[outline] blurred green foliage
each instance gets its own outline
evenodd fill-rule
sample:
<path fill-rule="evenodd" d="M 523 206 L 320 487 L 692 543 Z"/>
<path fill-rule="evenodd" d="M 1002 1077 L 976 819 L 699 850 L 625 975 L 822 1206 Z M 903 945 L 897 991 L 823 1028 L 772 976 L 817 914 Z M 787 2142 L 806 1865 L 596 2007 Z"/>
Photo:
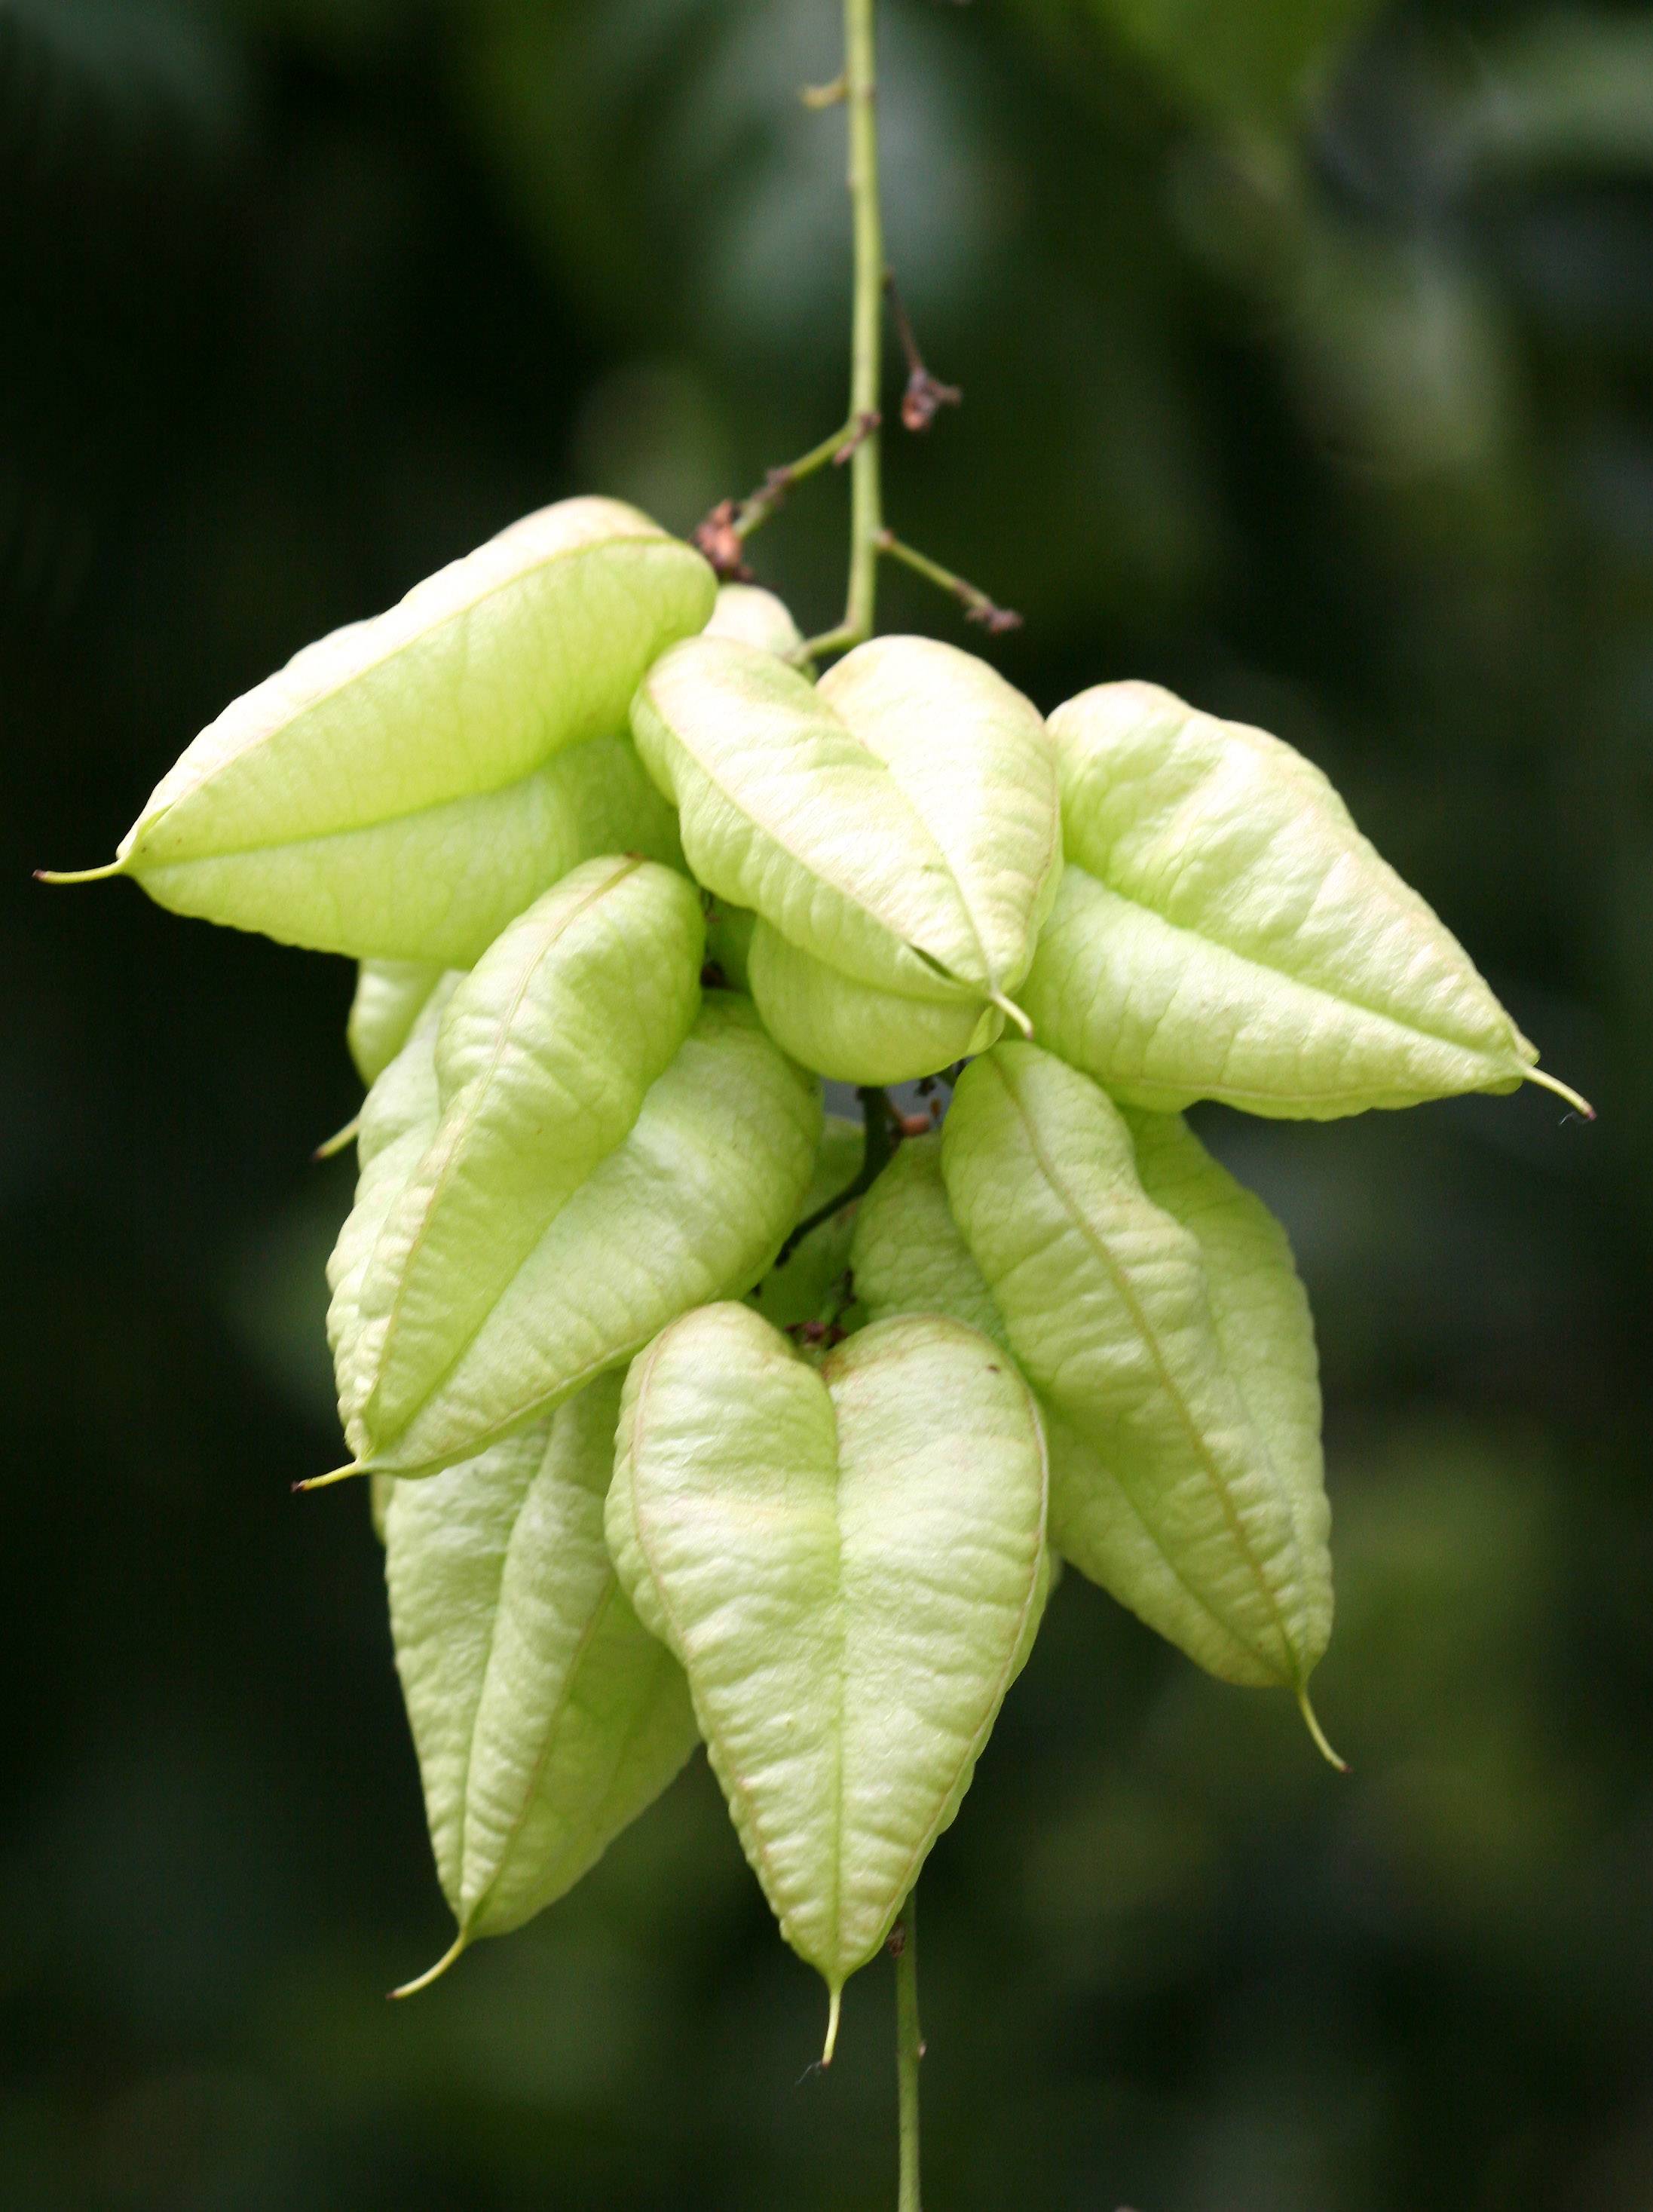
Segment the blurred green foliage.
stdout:
<path fill-rule="evenodd" d="M 1644 9 L 1490 0 L 1214 7 L 1171 0 L 886 0 L 884 106 L 891 253 L 930 358 L 968 404 L 890 458 L 901 528 L 1028 617 L 994 657 L 1046 707 L 1087 681 L 1141 673 L 1281 731 L 1334 774 L 1363 825 L 1472 946 L 1547 1056 L 1604 1109 L 1589 1132 L 1537 1094 L 1312 1128 L 1201 1117 L 1210 1140 L 1288 1219 L 1317 1306 L 1327 1375 L 1341 1621 L 1316 1689 L 1352 1778 L 1321 1768 L 1283 1701 L 1206 1682 L 1071 1574 L 926 1889 L 927 2121 L 935 2204 L 1208 2212 L 1640 2212 L 1653 2198 L 1653 1723 L 1647 1258 L 1653 1199 L 1653 42 Z M 287 1495 L 335 1455 L 319 1275 L 350 1172 L 304 1158 L 356 1106 L 341 1037 L 347 970 L 163 916 L 121 889 L 45 895 L 27 868 L 96 860 L 193 730 L 310 635 L 367 611 L 531 504 L 587 486 L 635 497 L 677 527 L 818 437 L 842 410 L 848 264 L 841 123 L 793 96 L 837 66 L 831 0 L 1 0 L 0 683 L 8 749 L 0 949 L 10 988 L 0 1181 L 12 1315 L 0 1346 L 8 1469 L 0 2203 L 20 2212 L 351 2212 L 887 2206 L 894 2154 L 888 1977 L 853 1984 L 838 2065 L 815 2077 L 818 1993 L 778 1942 L 699 1763 L 564 1905 L 404 2008 L 379 1995 L 444 1945 L 362 1498 Z M 819 627 L 842 592 L 843 487 L 802 491 L 757 543 L 762 572 Z M 948 605 L 892 576 L 886 620 L 957 635 Z"/>

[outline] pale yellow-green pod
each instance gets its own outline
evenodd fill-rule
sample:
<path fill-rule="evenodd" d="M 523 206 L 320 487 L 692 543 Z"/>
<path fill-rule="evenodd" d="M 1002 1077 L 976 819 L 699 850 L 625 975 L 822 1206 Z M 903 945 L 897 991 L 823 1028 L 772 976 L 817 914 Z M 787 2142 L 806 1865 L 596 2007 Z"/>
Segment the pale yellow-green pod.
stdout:
<path fill-rule="evenodd" d="M 766 650 L 784 659 L 789 659 L 804 643 L 803 636 L 787 606 L 778 597 L 760 586 L 730 582 L 720 586 L 704 635 L 729 638 Z"/>
<path fill-rule="evenodd" d="M 1036 1407 L 1011 1359 L 979 1334 L 935 1316 L 896 1320 L 861 1331 L 813 1365 L 749 1307 L 721 1304 L 685 1316 L 657 1337 L 627 1376 L 605 1527 L 617 1571 L 640 1616 L 684 1666 L 698 1722 L 742 1844 L 787 1941 L 830 1985 L 829 2058 L 843 1983 L 882 1946 L 937 1837 L 954 1818 L 1006 1694 L 1027 1653 L 1047 1589 L 1045 1450 Z"/>
<path fill-rule="evenodd" d="M 702 556 L 631 508 L 606 499 L 573 499 L 527 517 L 418 586 L 387 613 L 326 636 L 224 710 L 162 780 L 107 871 L 131 875 L 162 905 L 304 945 L 364 957 L 469 967 L 513 916 L 581 858 L 580 819 L 550 763 L 568 748 L 623 732 L 629 696 L 660 651 L 703 626 L 714 603 L 716 582 Z"/>
<path fill-rule="evenodd" d="M 635 854 L 686 872 L 675 815 L 645 771 L 624 728 L 616 732 L 587 740 L 557 755 L 546 769 L 547 779 L 564 802 L 572 823 L 577 857 L 581 861 L 609 854 Z"/>
<path fill-rule="evenodd" d="M 972 1006 L 971 1029 L 986 1006 L 1011 1006 L 1007 994 L 1026 972 L 1060 863 L 1054 759 L 1040 718 L 1025 700 L 975 657 L 928 640 L 886 637 L 857 648 L 815 685 L 766 651 L 728 639 L 701 637 L 673 648 L 651 671 L 633 706 L 633 727 L 646 767 L 678 806 L 684 850 L 697 878 L 719 898 L 751 909 L 799 951 L 854 981 L 915 998 Z"/>
<path fill-rule="evenodd" d="M 611 1471 L 621 1379 L 600 1379 L 544 1421 L 428 1483 L 386 1482 L 386 1572 L 396 1659 L 418 1758 L 436 1869 L 459 1930 L 455 1943 L 436 1968 L 398 1995 L 425 1985 L 475 1939 L 512 1931 L 565 1893 L 679 1771 L 698 1739 L 686 1680 L 667 1649 L 642 1626 L 617 1580 L 604 1537 L 604 1502 Z"/>
<path fill-rule="evenodd" d="M 403 1093 L 417 1091 L 425 1113 L 400 1139 L 398 1188 L 384 1191 L 392 1172 L 375 1152 L 340 1240 L 332 1329 L 342 1418 L 358 1468 L 401 1475 L 427 1475 L 478 1453 L 546 1414 L 597 1376 L 623 1364 L 678 1314 L 713 1299 L 744 1297 L 767 1273 L 794 1221 L 814 1170 L 823 1115 L 818 1084 L 779 1052 L 744 998 L 707 991 L 692 1026 L 662 1073 L 648 1086 L 630 1128 L 566 1196 L 522 1258 L 502 1231 L 513 1263 L 507 1280 L 496 1250 L 473 1244 L 442 1277 L 455 1300 L 469 1298 L 471 1269 L 488 1278 L 488 1305 L 477 1326 L 416 1406 L 428 1367 L 403 1387 L 391 1410 L 372 1405 L 383 1364 L 386 1305 L 379 1284 L 395 1279 L 389 1262 L 406 1229 L 396 1209 L 417 1182 L 441 1125 L 433 1036 L 422 1027 L 380 1082 Z M 377 1085 L 364 1112 L 364 1144 L 386 1116 L 376 1110 Z M 374 1310 L 364 1322 L 360 1307 L 369 1279 L 374 1283 Z M 409 1061 L 424 1054 L 429 1072 L 415 1080 Z M 429 1342 L 447 1342 L 446 1309 Z"/>
<path fill-rule="evenodd" d="M 1375 852 L 1322 773 L 1287 744 L 1261 731 L 1204 714 L 1152 684 L 1128 682 L 1102 685 L 1066 703 L 1050 720 L 1060 771 L 1067 872 L 1022 996 L 1039 1040 L 1130 1104 L 1170 1111 L 1208 1097 L 1262 1115 L 1328 1118 L 1474 1091 L 1510 1091 L 1524 1077 L 1557 1091 L 1588 1115 L 1585 1102 L 1534 1066 L 1537 1056 L 1440 920 Z"/>
<path fill-rule="evenodd" d="M 370 961 L 362 963 L 346 1026 L 346 1043 L 362 1082 L 370 1088 L 405 1044 L 420 1014 L 447 971 L 429 963 Z"/>
<path fill-rule="evenodd" d="M 785 1051 L 825 1078 L 864 1085 L 884 1085 L 926 1077 L 988 1048 L 1005 1029 L 1005 1013 L 975 999 L 920 997 L 879 988 L 836 969 L 790 942 L 760 917 L 751 931 L 747 956 L 749 987 L 767 1028 Z"/>
<path fill-rule="evenodd" d="M 1176 1116 L 1124 1115 L 1090 1079 L 1033 1046 L 1003 1044 L 964 1073 L 944 1128 L 940 1160 L 951 1213 L 1000 1315 L 1017 1360 L 1051 1413 L 1089 1450 L 1089 1468 L 1066 1466 L 1052 1529 L 1064 1553 L 1211 1670 L 1232 1681 L 1286 1686 L 1305 1704 L 1308 1680 L 1330 1633 L 1332 1603 L 1316 1359 L 1307 1304 L 1283 1233 L 1265 1208 L 1221 1169 Z"/>
<path fill-rule="evenodd" d="M 704 929 L 698 894 L 684 876 L 647 860 L 608 857 L 580 866 L 508 927 L 450 995 L 435 1036 L 438 1127 L 382 1224 L 358 1293 L 363 1329 L 346 1417 L 367 1453 L 386 1455 L 473 1340 L 556 1215 L 634 1127 L 647 1091 L 686 1039 L 699 1007 Z"/>

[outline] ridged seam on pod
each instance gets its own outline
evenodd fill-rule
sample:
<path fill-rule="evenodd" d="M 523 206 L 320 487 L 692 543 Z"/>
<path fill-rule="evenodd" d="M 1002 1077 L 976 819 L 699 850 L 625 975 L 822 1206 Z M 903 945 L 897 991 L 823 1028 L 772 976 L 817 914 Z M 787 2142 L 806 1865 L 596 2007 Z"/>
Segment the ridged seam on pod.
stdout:
<path fill-rule="evenodd" d="M 663 1333 L 628 1375 L 606 1517 L 611 1553 L 640 1616 L 684 1663 L 699 1723 L 747 1856 L 792 1947 L 823 1975 L 830 1990 L 830 2059 L 843 1981 L 878 1951 L 935 1838 L 954 1817 L 1029 1638 L 1044 1589 L 1046 1462 L 1036 1409 L 1012 1362 L 979 1334 L 933 1316 L 863 1330 L 813 1368 L 750 1308 L 722 1304 L 686 1316 Z"/>
<path fill-rule="evenodd" d="M 422 1476 L 469 1457 L 543 1416 L 601 1373 L 628 1360 L 678 1313 L 714 1299 L 744 1296 L 767 1272 L 793 1221 L 812 1173 L 822 1124 L 820 1086 L 778 1051 L 743 998 L 708 990 L 687 1038 L 647 1093 L 634 1126 L 558 1210 L 437 1387 L 389 1447 L 374 1453 L 359 1416 L 373 1377 L 372 1343 L 349 1345 L 337 1360 L 340 1403 L 357 1468 Z M 354 1246 L 358 1231 L 348 1222 L 342 1242 Z M 435 1135 L 433 1115 L 419 1156 Z"/>
<path fill-rule="evenodd" d="M 1165 1111 L 1210 1097 L 1261 1115 L 1326 1118 L 1472 1091 L 1511 1091 L 1524 1077 L 1553 1089 L 1588 1115 L 1585 1102 L 1534 1067 L 1536 1055 L 1439 919 L 1374 851 L 1323 775 L 1289 745 L 1263 732 L 1201 714 L 1155 685 L 1132 682 L 1101 685 L 1066 703 L 1050 719 L 1060 774 L 1067 869 L 1024 994 L 1041 1042 L 1102 1081 L 1122 1102 Z"/>
<path fill-rule="evenodd" d="M 665 646 L 699 629 L 713 608 L 716 581 L 700 556 L 619 501 L 577 498 L 529 516 L 420 585 L 386 614 L 325 637 L 224 711 L 162 780 L 107 871 L 131 874 L 162 904 L 324 951 L 467 966 L 514 914 L 580 856 L 565 798 L 543 771 L 562 749 L 623 730 L 629 699 L 649 663 Z"/>
<path fill-rule="evenodd" d="M 456 1943 L 437 1966 L 398 1995 L 424 1985 L 474 1939 L 510 1932 L 566 1893 L 678 1771 L 698 1739 L 684 1676 L 668 1650 L 642 1626 L 618 1585 L 604 1538 L 604 1501 L 611 1470 L 621 1378 L 599 1380 L 544 1422 L 427 1484 L 392 1483 L 386 1519 L 386 1572 L 396 1659 L 418 1757 L 437 1871 L 459 1928 Z"/>
<path fill-rule="evenodd" d="M 452 994 L 435 1036 L 439 1124 L 434 1139 L 387 1216 L 361 1285 L 364 1357 L 373 1377 L 356 1418 L 370 1449 L 387 1449 L 453 1366 L 558 1211 L 632 1128 L 647 1091 L 682 1045 L 698 1009 L 705 929 L 697 894 L 684 877 L 652 862 L 612 856 L 582 864 L 510 925 Z"/>
<path fill-rule="evenodd" d="M 769 653 L 727 639 L 700 638 L 673 648 L 652 669 L 633 706 L 633 726 L 646 766 L 679 807 L 684 848 L 696 876 L 716 896 L 752 909 L 804 951 L 862 982 L 921 997 L 1002 1000 L 1026 969 L 1060 860 L 1054 768 L 1037 714 L 982 662 L 930 641 L 883 638 L 849 654 L 816 687 Z"/>
<path fill-rule="evenodd" d="M 1331 1584 L 1319 1447 L 1319 1395 L 1307 1309 L 1278 1230 L 1176 1125 L 1143 1118 L 1140 1159 L 1152 1161 L 1159 1199 L 1181 1204 L 1186 1220 L 1145 1189 L 1132 1128 L 1097 1085 L 1036 1047 L 1003 1044 L 964 1073 L 944 1128 L 941 1164 L 952 1214 L 998 1307 L 1015 1355 L 1033 1386 L 1110 1472 L 1153 1544 L 1139 1548 L 1139 1568 L 1162 1562 L 1160 1597 L 1170 1605 L 1172 1577 L 1224 1633 L 1194 1655 L 1232 1679 L 1279 1682 L 1306 1701 L 1306 1684 L 1330 1634 Z M 1118 1547 L 1131 1522 L 1120 1515 L 1092 1531 L 1100 1553 Z"/>

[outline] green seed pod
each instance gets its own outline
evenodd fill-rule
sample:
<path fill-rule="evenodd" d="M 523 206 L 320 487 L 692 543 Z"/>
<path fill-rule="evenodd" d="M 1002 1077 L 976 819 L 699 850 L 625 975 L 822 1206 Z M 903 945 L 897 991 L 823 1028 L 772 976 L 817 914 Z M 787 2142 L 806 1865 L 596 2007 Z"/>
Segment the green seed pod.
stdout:
<path fill-rule="evenodd" d="M 1053 715 L 1068 868 L 1024 994 L 1039 1040 L 1128 1103 L 1167 1111 L 1209 1097 L 1262 1115 L 1328 1118 L 1474 1091 L 1510 1091 L 1524 1077 L 1557 1091 L 1588 1115 L 1583 1101 L 1534 1066 L 1536 1055 L 1437 915 L 1376 854 L 1323 775 L 1289 745 L 1261 731 L 1202 714 L 1152 684 L 1117 682 L 1083 693 Z"/>
<path fill-rule="evenodd" d="M 758 647 L 785 659 L 803 647 L 803 636 L 788 610 L 779 598 L 761 587 L 733 583 L 721 586 L 704 635 L 732 639 Z"/>
<path fill-rule="evenodd" d="M 659 651 L 702 627 L 714 604 L 715 580 L 701 556 L 614 501 L 578 498 L 531 515 L 420 585 L 388 613 L 326 636 L 229 707 L 189 748 L 156 789 L 107 872 L 131 874 L 162 905 L 310 947 L 364 957 L 469 967 L 509 920 L 580 858 L 579 824 L 548 763 L 567 748 L 623 730 L 630 693 Z"/>
<path fill-rule="evenodd" d="M 1002 1316 L 952 1217 L 941 1172 L 941 1135 L 939 1132 L 902 1141 L 856 1210 L 850 1255 L 855 1294 L 873 1322 L 907 1314 L 935 1313 L 961 1322 L 1009 1350 Z"/>
<path fill-rule="evenodd" d="M 621 1379 L 603 1378 L 544 1422 L 427 1484 L 393 1483 L 386 1519 L 386 1570 L 396 1656 L 422 1773 L 429 1830 L 443 1890 L 459 1928 L 457 1943 L 421 1987 L 474 1939 L 512 1931 L 567 1892 L 679 1771 L 697 1740 L 686 1681 L 674 1658 L 641 1624 L 616 1579 L 604 1536 L 604 1502 L 611 1469 Z"/>
<path fill-rule="evenodd" d="M 823 1118 L 819 1087 L 772 1044 L 746 1000 L 709 991 L 678 1053 L 647 1091 L 634 1124 L 554 1214 L 447 1369 L 394 1436 L 363 1419 L 379 1376 L 383 1328 L 352 1320 L 345 1274 L 349 1258 L 372 1236 L 375 1268 L 384 1229 L 349 1219 L 341 1237 L 333 1330 L 341 1407 L 351 1449 L 367 1470 L 423 1475 L 471 1457 L 551 1411 L 597 1376 L 623 1364 L 678 1314 L 710 1300 L 745 1295 L 766 1273 L 798 1212 L 814 1167 Z M 416 1150 L 403 1168 L 403 1189 L 421 1167 L 439 1133 L 435 1066 Z M 383 1205 L 382 1225 L 402 1194 L 383 1199 L 377 1153 L 374 1180 L 358 1188 L 357 1210 Z M 469 1267 L 495 1265 L 474 1251 L 443 1285 L 459 1297 Z M 399 1079 L 420 1032 L 380 1083 Z M 370 1095 L 363 1131 L 378 1120 Z"/>
<path fill-rule="evenodd" d="M 370 1450 L 386 1451 L 451 1370 L 556 1214 L 635 1126 L 647 1091 L 681 1047 L 698 1012 L 704 932 L 699 898 L 684 877 L 646 860 L 606 858 L 582 864 L 511 924 L 453 992 L 437 1032 L 435 1054 L 439 1121 L 435 1136 L 384 1221 L 358 1294 L 364 1333 L 358 1348 L 349 1418 Z"/>
<path fill-rule="evenodd" d="M 944 1128 L 940 1158 L 950 1208 L 1028 1380 L 1085 1453 L 1076 1458 L 1053 1431 L 1053 1533 L 1063 1553 L 1212 1672 L 1233 1682 L 1286 1686 L 1306 1707 L 1306 1685 L 1330 1635 L 1332 1605 L 1316 1361 L 1308 1306 L 1281 1229 L 1172 1116 L 1123 1116 L 1094 1083 L 1036 1048 L 1007 1044 L 966 1070 Z M 888 1291 L 887 1234 L 867 1248 L 872 1293 Z"/>
<path fill-rule="evenodd" d="M 584 860 L 616 854 L 637 854 L 686 873 L 675 815 L 646 773 L 629 735 L 623 730 L 569 747 L 547 765 L 546 778 L 568 811 L 578 860 Z"/>
<path fill-rule="evenodd" d="M 1037 1412 L 1012 1361 L 975 1333 L 934 1317 L 895 1321 L 860 1332 L 814 1367 L 748 1307 L 720 1304 L 683 1316 L 635 1362 L 626 1381 L 606 1522 L 611 1556 L 639 1615 L 684 1664 L 700 1726 L 746 1854 L 791 1946 L 824 1976 L 832 1996 L 830 2058 L 843 1981 L 879 1950 L 938 1834 L 952 1820 L 1027 1644 L 1044 1591 L 1046 1462 Z"/>
<path fill-rule="evenodd" d="M 415 1019 L 408 1041 L 374 1081 L 362 1111 L 357 1138 L 358 1177 L 355 1199 L 328 1261 L 327 1279 L 331 1294 L 326 1332 L 339 1377 L 357 1375 L 365 1363 L 360 1300 L 362 1280 L 386 1221 L 430 1144 L 440 1113 L 435 1042 L 442 1014 L 460 978 L 456 974 L 442 976 Z"/>
<path fill-rule="evenodd" d="M 975 657 L 927 640 L 886 638 L 857 648 L 814 686 L 771 655 L 730 641 L 702 637 L 674 648 L 654 666 L 633 705 L 633 726 L 646 767 L 678 805 L 684 849 L 697 878 L 719 897 L 751 908 L 805 960 L 787 965 L 787 984 L 758 998 L 765 1019 L 786 1027 L 799 1055 L 853 1080 L 885 1080 L 934 1069 L 931 1040 L 892 1073 L 888 1055 L 910 1000 L 939 1003 L 962 1018 L 967 1039 L 990 1006 L 1014 1012 L 1007 994 L 1026 971 L 1059 866 L 1058 807 L 1054 764 L 1042 723 L 1030 704 Z M 862 991 L 845 1011 L 821 1012 L 837 975 L 897 1000 L 886 1007 Z M 872 1016 L 867 1062 L 851 1065 L 853 1039 Z M 818 1012 L 818 1049 L 807 1017 Z"/>
<path fill-rule="evenodd" d="M 927 1076 L 990 1047 L 1005 1029 L 1005 1015 L 974 999 L 920 997 L 878 988 L 850 976 L 799 949 L 760 917 L 751 932 L 747 961 L 749 986 L 767 1027 L 785 1051 L 830 1079 L 882 1086 Z"/>
<path fill-rule="evenodd" d="M 362 963 L 346 1028 L 346 1043 L 362 1084 L 370 1088 L 406 1042 L 422 1009 L 447 971 L 428 963 L 372 961 Z"/>

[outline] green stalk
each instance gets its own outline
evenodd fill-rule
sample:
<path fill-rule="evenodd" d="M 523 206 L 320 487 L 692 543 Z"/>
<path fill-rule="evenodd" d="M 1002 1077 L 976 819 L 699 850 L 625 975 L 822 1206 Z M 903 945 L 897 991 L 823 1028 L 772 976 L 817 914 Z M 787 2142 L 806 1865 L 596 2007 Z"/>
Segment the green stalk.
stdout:
<path fill-rule="evenodd" d="M 854 212 L 854 270 L 852 329 L 851 423 L 877 422 L 881 389 L 884 258 L 879 193 L 874 0 L 845 0 L 845 99 L 848 111 L 849 149 L 848 185 Z M 808 658 L 850 647 L 871 636 L 874 621 L 879 542 L 883 529 L 880 433 L 871 428 L 853 454 L 850 564 L 845 616 L 838 628 L 808 641 Z"/>
<path fill-rule="evenodd" d="M 915 1905 L 915 1890 L 909 1893 L 896 1928 L 902 1939 L 896 1956 L 900 2153 L 898 2212 L 921 2212 L 919 2065 L 924 2053 L 918 2011 Z"/>

